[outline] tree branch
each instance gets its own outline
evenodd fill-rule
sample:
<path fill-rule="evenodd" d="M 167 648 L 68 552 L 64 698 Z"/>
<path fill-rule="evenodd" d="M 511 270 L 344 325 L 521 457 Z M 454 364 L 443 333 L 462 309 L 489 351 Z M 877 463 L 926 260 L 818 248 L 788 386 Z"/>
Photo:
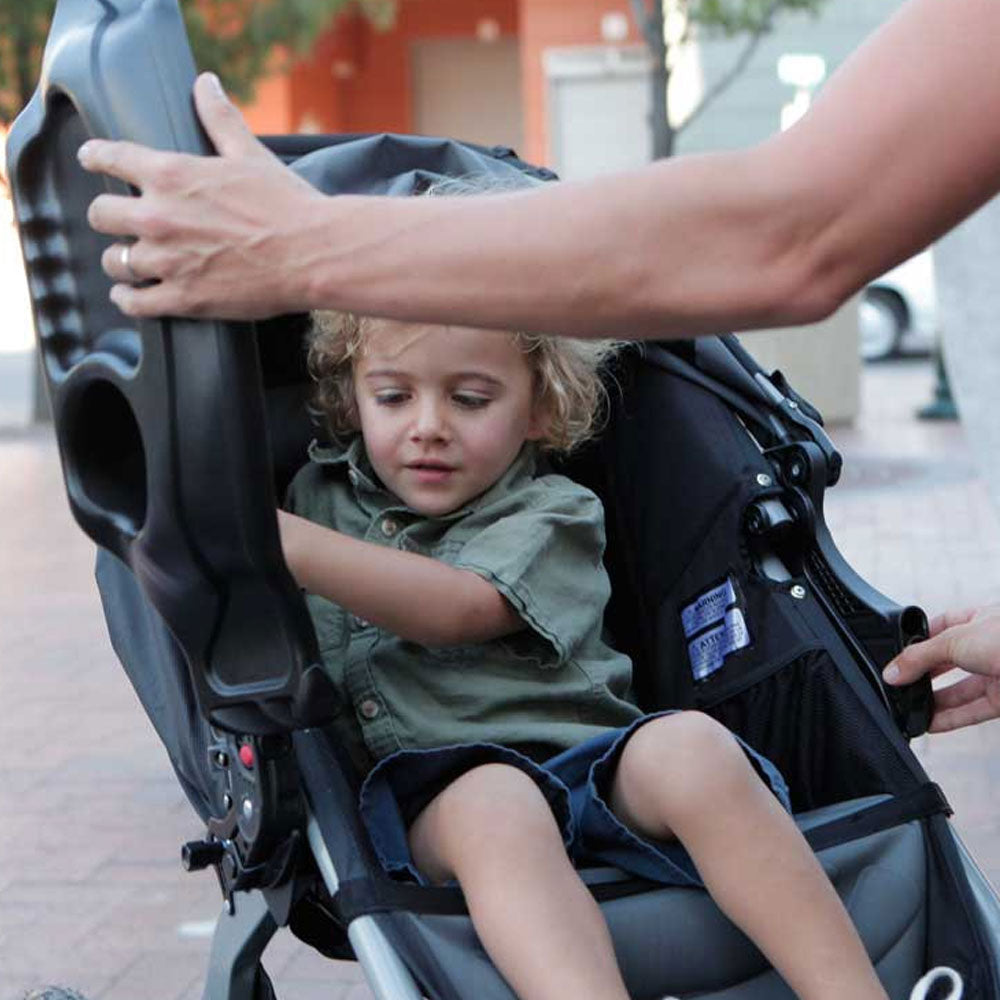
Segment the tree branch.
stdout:
<path fill-rule="evenodd" d="M 758 27 L 754 29 L 741 53 L 726 73 L 707 90 L 701 101 L 691 112 L 685 120 L 676 127 L 675 132 L 681 132 L 701 116 L 708 107 L 712 103 L 744 72 L 765 35 L 772 29 L 774 16 L 781 5 L 780 0 L 773 0 L 760 21 Z"/>

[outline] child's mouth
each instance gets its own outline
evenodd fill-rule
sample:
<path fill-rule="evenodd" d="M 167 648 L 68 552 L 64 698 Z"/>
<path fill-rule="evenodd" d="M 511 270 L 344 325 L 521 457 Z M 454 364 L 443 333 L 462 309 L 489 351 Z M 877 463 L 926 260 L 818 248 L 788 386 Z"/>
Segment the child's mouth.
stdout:
<path fill-rule="evenodd" d="M 442 483 L 448 479 L 455 470 L 453 466 L 438 462 L 426 461 L 407 464 L 407 469 L 411 471 L 421 483 L 428 484 Z"/>

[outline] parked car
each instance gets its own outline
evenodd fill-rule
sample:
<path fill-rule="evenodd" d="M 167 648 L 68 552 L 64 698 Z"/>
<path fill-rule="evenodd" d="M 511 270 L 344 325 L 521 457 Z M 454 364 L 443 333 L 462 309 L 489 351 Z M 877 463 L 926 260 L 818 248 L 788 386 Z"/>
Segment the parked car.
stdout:
<path fill-rule="evenodd" d="M 861 357 L 867 361 L 881 359 L 905 353 L 928 353 L 933 349 L 937 335 L 937 304 L 932 250 L 927 250 L 904 262 L 869 284 L 864 291 L 859 306 L 859 338 Z"/>

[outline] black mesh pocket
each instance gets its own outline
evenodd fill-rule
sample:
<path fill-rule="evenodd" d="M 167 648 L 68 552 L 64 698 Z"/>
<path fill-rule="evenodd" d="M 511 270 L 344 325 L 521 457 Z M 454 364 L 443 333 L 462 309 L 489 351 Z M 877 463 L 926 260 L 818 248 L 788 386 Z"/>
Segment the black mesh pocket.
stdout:
<path fill-rule="evenodd" d="M 793 809 L 796 813 L 849 799 L 876 794 L 897 794 L 916 786 L 914 772 L 904 764 L 896 747 L 886 738 L 826 650 L 811 650 L 747 689 L 705 710 L 778 766 L 789 785 Z"/>

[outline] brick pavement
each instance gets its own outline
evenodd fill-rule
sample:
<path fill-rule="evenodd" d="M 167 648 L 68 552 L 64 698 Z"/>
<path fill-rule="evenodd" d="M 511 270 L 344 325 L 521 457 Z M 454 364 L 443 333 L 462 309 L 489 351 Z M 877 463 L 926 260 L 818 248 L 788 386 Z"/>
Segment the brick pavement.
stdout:
<path fill-rule="evenodd" d="M 95 1000 L 198 1000 L 209 944 L 206 933 L 218 910 L 217 890 L 210 874 L 185 875 L 176 860 L 179 843 L 201 832 L 108 645 L 91 575 L 91 546 L 70 519 L 61 487 L 56 452 L 46 432 L 0 432 L 0 924 L 0 1000 L 16 1000 L 29 987 L 52 981 L 76 987 Z M 923 603 L 930 609 L 1000 595 L 1000 528 L 977 478 L 958 426 L 916 424 L 909 415 L 931 392 L 927 365 L 907 364 L 872 368 L 866 379 L 864 417 L 857 428 L 834 431 L 848 461 L 844 482 L 830 494 L 828 514 L 835 536 L 861 574 L 896 599 Z M 1000 806 L 991 790 L 1000 786 L 1000 724 L 923 741 L 919 751 L 956 806 L 958 826 L 995 882 L 1000 882 Z M 351 964 L 326 962 L 284 933 L 271 944 L 267 958 L 282 1000 L 362 1000 L 370 995 Z"/>

